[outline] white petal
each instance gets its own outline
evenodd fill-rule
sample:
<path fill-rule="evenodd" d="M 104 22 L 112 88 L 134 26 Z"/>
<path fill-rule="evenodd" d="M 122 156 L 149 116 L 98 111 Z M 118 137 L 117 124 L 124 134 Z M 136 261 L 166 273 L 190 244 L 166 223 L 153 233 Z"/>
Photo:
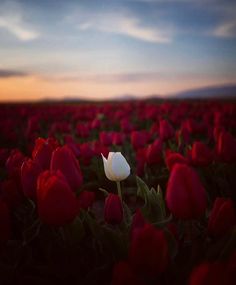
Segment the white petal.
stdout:
<path fill-rule="evenodd" d="M 130 174 L 130 167 L 123 155 L 119 152 L 117 152 L 113 154 L 112 157 L 111 171 L 113 175 L 116 180 L 114 181 L 120 181 L 126 179 Z"/>
<path fill-rule="evenodd" d="M 114 179 L 114 177 L 111 172 L 110 170 L 111 168 L 109 170 L 109 160 L 104 157 L 102 153 L 102 156 L 104 167 L 105 174 L 108 179 L 112 181 L 116 181 Z M 108 158 L 111 157 L 109 152 Z"/>

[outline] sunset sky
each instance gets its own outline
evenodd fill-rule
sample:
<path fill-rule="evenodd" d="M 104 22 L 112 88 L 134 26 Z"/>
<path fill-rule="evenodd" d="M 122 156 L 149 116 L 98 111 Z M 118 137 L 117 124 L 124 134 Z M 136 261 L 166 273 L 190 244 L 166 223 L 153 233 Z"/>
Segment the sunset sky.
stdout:
<path fill-rule="evenodd" d="M 48 0 L 34 1 L 30 0 L 6 1 L 0 0 L 0 100 L 4 101 L 27 100 L 36 100 L 46 98 L 79 98 L 102 99 L 112 98 L 126 94 L 141 95 L 159 94 L 164 95 L 198 87 L 236 83 L 236 1 L 230 0 L 141 0 L 76 0 Z"/>

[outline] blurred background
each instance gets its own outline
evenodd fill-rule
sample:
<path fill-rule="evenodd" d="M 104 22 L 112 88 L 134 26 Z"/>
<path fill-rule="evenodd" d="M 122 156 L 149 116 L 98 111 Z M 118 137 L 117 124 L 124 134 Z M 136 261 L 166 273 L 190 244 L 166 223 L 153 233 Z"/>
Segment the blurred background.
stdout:
<path fill-rule="evenodd" d="M 122 1 L 114 0 L 82 0 L 78 1 L 48 0 L 35 1 L 23 0 L 6 1 L 0 0 L 0 101 L 18 101 L 59 100 L 87 99 L 96 100 L 136 98 L 155 95 L 166 98 L 173 96 L 181 97 L 234 96 L 236 92 L 236 2 L 231 0 L 126 0 Z"/>

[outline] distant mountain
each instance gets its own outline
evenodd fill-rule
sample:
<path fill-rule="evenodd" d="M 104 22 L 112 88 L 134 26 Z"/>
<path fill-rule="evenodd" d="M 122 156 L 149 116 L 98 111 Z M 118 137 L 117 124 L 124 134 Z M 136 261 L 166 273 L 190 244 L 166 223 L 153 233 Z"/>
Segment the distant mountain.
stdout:
<path fill-rule="evenodd" d="M 184 98 L 191 99 L 201 99 L 214 98 L 225 99 L 236 98 L 236 85 L 232 84 L 233 85 L 230 85 L 210 86 L 206 87 L 188 90 L 176 93 L 177 94 L 173 94 L 169 97 L 179 98 L 180 99 Z"/>

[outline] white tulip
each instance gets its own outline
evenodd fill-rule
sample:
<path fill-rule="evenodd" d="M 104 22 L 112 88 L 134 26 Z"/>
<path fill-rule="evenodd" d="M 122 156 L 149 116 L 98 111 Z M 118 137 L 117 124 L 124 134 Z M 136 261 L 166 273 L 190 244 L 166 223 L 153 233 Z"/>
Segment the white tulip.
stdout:
<path fill-rule="evenodd" d="M 117 181 L 121 181 L 127 178 L 130 174 L 130 167 L 125 158 L 120 152 L 109 152 L 108 158 L 107 159 L 102 155 L 105 173 L 106 176 L 109 180 L 119 182 Z"/>

